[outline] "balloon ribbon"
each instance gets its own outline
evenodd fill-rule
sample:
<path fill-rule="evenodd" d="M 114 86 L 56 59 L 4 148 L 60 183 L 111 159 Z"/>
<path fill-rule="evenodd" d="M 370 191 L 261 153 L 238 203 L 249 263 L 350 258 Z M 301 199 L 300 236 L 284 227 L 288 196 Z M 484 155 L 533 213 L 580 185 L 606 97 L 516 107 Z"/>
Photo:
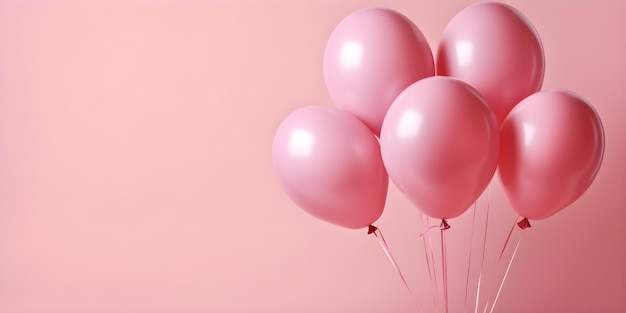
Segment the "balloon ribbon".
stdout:
<path fill-rule="evenodd" d="M 446 236 L 445 231 L 449 229 L 450 226 L 445 219 L 442 219 L 440 226 L 441 241 L 442 261 L 442 275 L 444 299 L 444 303 L 445 313 L 448 313 L 449 310 L 448 291 L 447 254 L 446 240 Z"/>
<path fill-rule="evenodd" d="M 388 259 L 398 274 L 405 287 L 410 294 L 412 298 L 420 313 L 424 313 L 424 312 L 415 295 L 409 286 L 397 263 L 390 250 L 379 228 L 373 225 L 369 225 L 368 230 L 368 234 L 373 234 L 378 240 L 378 242 L 386 255 Z"/>
<path fill-rule="evenodd" d="M 434 255 L 432 239 L 429 231 L 439 226 L 429 226 L 429 217 L 421 212 L 420 217 L 422 221 L 423 227 L 425 230 L 419 235 L 422 237 L 424 246 L 425 257 L 430 280 L 434 306 L 435 312 L 440 313 L 439 302 L 439 291 L 437 281 L 437 277 L 434 260 Z"/>
<path fill-rule="evenodd" d="M 480 268 L 476 285 L 477 286 L 476 291 L 475 309 L 474 313 L 478 313 L 481 286 L 483 282 L 483 277 L 485 257 L 489 220 L 490 203 L 491 193 L 491 182 L 488 187 L 487 198 L 487 203 L 485 212 L 484 223 L 484 231 L 481 249 L 482 251 L 480 258 Z M 476 204 L 475 207 L 474 226 L 471 233 L 473 233 L 473 229 L 477 227 L 476 210 Z M 467 309 L 467 293 L 468 285 L 466 285 L 466 311 Z M 471 254 L 471 248 L 473 245 L 473 235 L 472 236 L 472 244 L 470 247 L 470 256 Z M 479 217 L 478 222 L 482 222 L 484 220 Z M 469 281 L 469 266 L 468 264 L 468 283 Z"/>
<path fill-rule="evenodd" d="M 524 229 L 532 227 L 528 219 L 524 217 L 521 221 L 517 222 L 517 218 L 510 231 L 503 247 L 498 261 L 496 278 L 501 277 L 499 285 L 493 303 L 489 303 L 491 299 L 488 299 L 485 308 L 484 313 L 488 312 L 493 313 L 496 304 L 513 261 L 516 255 L 521 241 L 522 235 Z M 506 263 L 506 268 L 502 267 Z M 515 230 L 519 229 L 519 231 Z M 508 259 L 508 261 L 504 260 Z"/>

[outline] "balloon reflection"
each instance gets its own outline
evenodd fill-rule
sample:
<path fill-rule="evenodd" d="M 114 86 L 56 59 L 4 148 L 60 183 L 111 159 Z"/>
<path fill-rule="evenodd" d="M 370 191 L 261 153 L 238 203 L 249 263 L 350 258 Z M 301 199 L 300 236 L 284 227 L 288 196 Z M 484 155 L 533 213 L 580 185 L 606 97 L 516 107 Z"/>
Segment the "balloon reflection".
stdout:
<path fill-rule="evenodd" d="M 308 156 L 312 153 L 314 142 L 314 136 L 310 133 L 304 130 L 298 129 L 293 132 L 290 138 L 289 143 L 289 154 L 293 156 Z"/>
<path fill-rule="evenodd" d="M 414 110 L 407 110 L 402 116 L 398 124 L 397 129 L 397 136 L 400 138 L 411 138 L 417 136 L 423 117 L 421 114 Z"/>
<path fill-rule="evenodd" d="M 342 47 L 340 57 L 340 67 L 343 69 L 352 69 L 360 67 L 362 62 L 363 50 L 363 46 L 356 42 L 346 42 Z"/>
<path fill-rule="evenodd" d="M 472 43 L 468 41 L 460 41 L 455 44 L 457 59 L 457 64 L 460 66 L 464 66 L 469 65 L 472 63 L 473 53 L 474 48 Z"/>

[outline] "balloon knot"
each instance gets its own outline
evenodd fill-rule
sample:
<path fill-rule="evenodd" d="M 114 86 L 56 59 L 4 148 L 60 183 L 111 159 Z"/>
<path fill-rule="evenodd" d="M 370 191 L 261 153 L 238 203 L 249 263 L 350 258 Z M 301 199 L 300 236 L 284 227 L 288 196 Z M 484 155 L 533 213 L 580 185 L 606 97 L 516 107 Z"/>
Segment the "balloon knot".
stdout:
<path fill-rule="evenodd" d="M 532 227 L 528 219 L 526 218 L 524 218 L 519 222 L 516 224 L 522 229 L 528 228 Z"/>
<path fill-rule="evenodd" d="M 450 228 L 450 226 L 445 219 L 442 219 L 442 221 L 440 225 L 440 229 L 442 230 L 446 230 Z"/>
<path fill-rule="evenodd" d="M 377 231 L 379 229 L 376 226 L 370 225 L 368 227 L 368 235 L 373 233 Z"/>

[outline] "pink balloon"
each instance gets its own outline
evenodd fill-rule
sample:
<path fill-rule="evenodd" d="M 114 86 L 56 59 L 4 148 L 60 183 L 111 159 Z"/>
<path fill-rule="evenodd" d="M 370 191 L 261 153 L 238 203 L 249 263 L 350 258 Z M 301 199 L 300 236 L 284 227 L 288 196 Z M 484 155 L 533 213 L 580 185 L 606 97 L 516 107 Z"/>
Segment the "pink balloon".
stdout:
<path fill-rule="evenodd" d="M 507 114 L 519 101 L 541 89 L 544 76 L 544 54 L 540 38 L 532 24 L 521 12 L 506 4 L 490 2 L 477 4 L 467 7 L 456 15 L 445 28 L 438 48 L 436 65 L 437 75 L 456 77 L 468 83 L 479 91 L 495 113 L 499 123 L 503 121 Z"/>
<path fill-rule="evenodd" d="M 431 217 L 444 219 L 456 217 L 465 212 L 484 190 L 491 180 L 497 166 L 499 150 L 499 134 L 498 125 L 494 114 L 476 91 L 469 85 L 456 79 L 447 77 L 431 77 L 416 82 L 401 93 L 391 106 L 384 121 L 380 138 L 383 161 L 392 181 L 420 210 Z"/>
<path fill-rule="evenodd" d="M 307 212 L 320 219 L 348 228 L 361 228 L 369 225 L 379 218 L 384 208 L 388 187 L 388 177 L 381 159 L 380 149 L 377 139 L 365 125 L 356 118 L 348 113 L 337 109 L 318 106 L 301 108 L 289 115 L 278 128 L 273 145 L 273 166 L 286 192 L 294 202 Z"/>
<path fill-rule="evenodd" d="M 604 155 L 604 132 L 599 116 L 588 102 L 574 93 L 562 91 L 546 91 L 531 95 L 518 104 L 506 118 L 501 128 L 502 144 L 499 172 L 506 195 L 514 210 L 522 216 L 531 219 L 544 219 L 560 211 L 578 199 L 590 186 L 599 170 Z"/>
<path fill-rule="evenodd" d="M 394 11 L 381 8 L 369 8 L 357 11 L 344 18 L 333 31 L 327 43 L 323 62 L 325 82 L 329 93 L 336 106 L 356 116 L 378 135 L 387 110 L 398 94 L 408 86 L 419 79 L 434 75 L 434 61 L 429 45 L 422 33 L 409 19 Z"/>

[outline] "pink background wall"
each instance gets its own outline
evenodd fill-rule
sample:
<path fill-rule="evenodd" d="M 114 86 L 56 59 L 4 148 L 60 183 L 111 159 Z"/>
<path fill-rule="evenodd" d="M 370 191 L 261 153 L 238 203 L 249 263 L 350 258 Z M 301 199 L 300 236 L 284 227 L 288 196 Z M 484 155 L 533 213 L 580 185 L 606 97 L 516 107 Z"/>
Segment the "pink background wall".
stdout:
<path fill-rule="evenodd" d="M 323 83 L 321 60 L 326 39 L 342 17 L 359 8 L 372 5 L 388 6 L 409 16 L 426 35 L 433 48 L 450 17 L 473 1 L 363 1 L 193 1 L 0 1 L 0 313 L 33 312 L 408 312 L 415 308 L 372 236 L 320 222 L 295 207 L 281 190 L 271 168 L 271 144 L 276 127 L 289 112 L 309 104 L 331 104 Z M 528 16 L 542 36 L 547 62 L 544 89 L 566 88 L 580 93 L 595 105 L 604 123 L 607 138 L 605 163 L 596 181 L 578 202 L 548 220 L 535 222 L 526 234 L 498 306 L 497 312 L 626 312 L 626 99 L 626 1 L 557 1 L 509 1 Z M 378 222 L 412 285 L 425 301 L 429 293 L 417 211 L 392 187 L 386 211 Z M 472 222 L 467 215 L 451 221 L 451 293 L 464 288 L 463 265 L 464 234 L 468 234 Z M 514 217 L 497 183 L 492 196 L 494 236 L 501 240 Z M 458 313 L 463 300 L 456 295 L 451 306 Z"/>

